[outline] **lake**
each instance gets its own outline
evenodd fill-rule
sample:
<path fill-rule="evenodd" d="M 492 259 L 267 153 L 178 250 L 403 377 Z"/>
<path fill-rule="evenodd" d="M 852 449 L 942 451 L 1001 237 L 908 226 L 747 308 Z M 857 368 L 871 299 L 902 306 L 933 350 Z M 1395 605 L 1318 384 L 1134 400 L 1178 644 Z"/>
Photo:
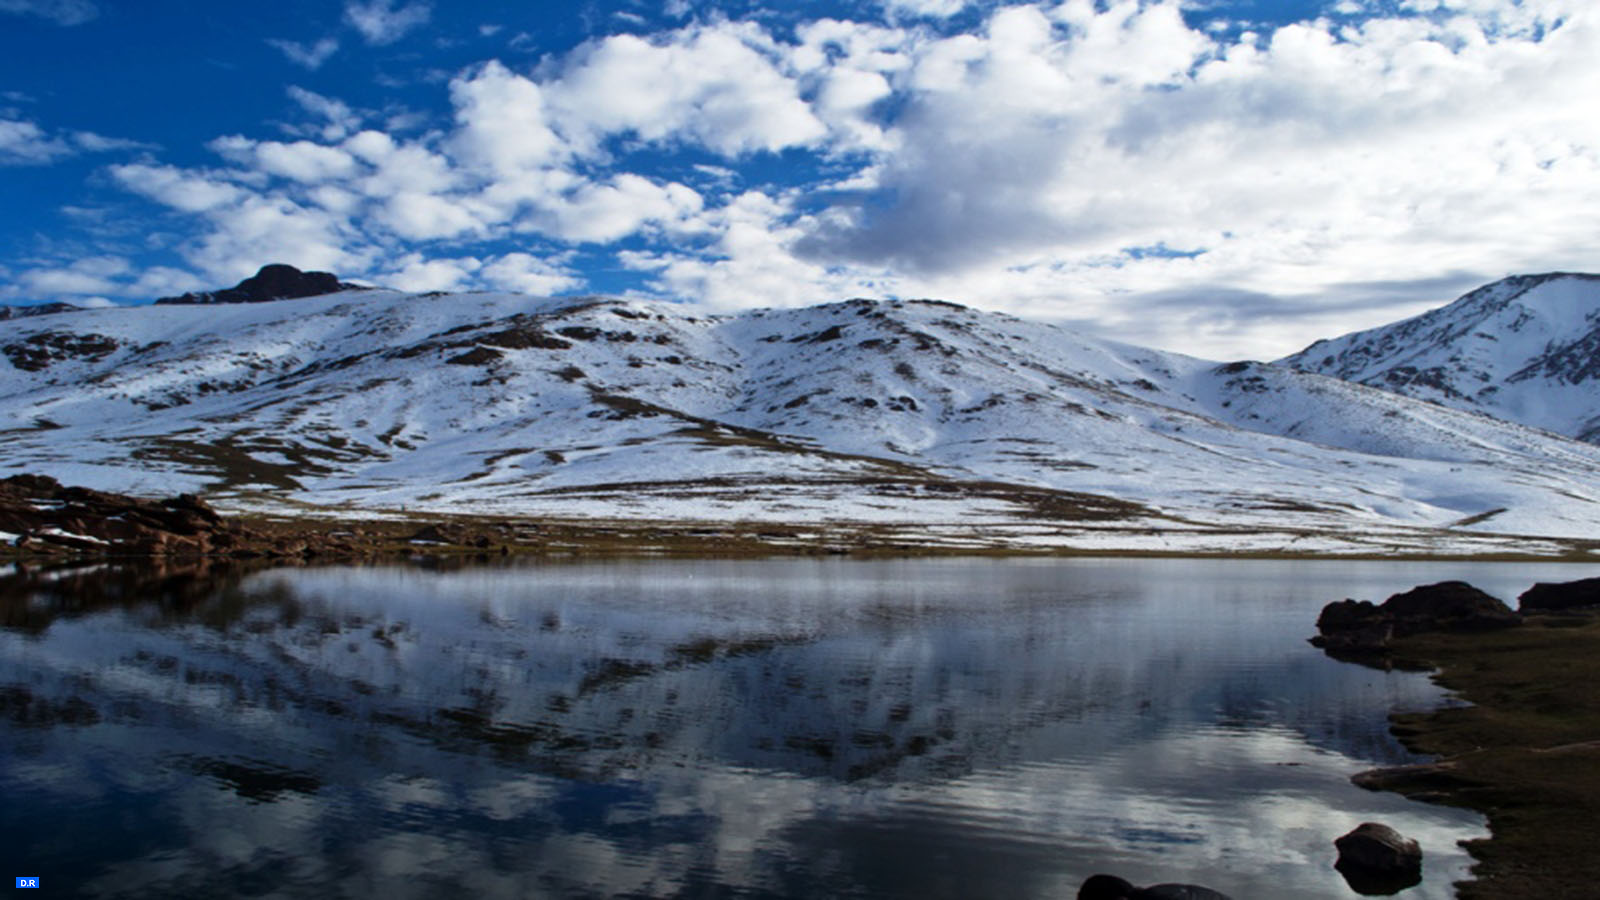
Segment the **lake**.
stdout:
<path fill-rule="evenodd" d="M 1346 597 L 1378 600 L 1416 584 L 1460 577 L 1508 600 L 1535 581 L 1588 577 L 1593 566 L 1426 562 L 1029 559 L 849 560 L 561 561 L 496 565 L 227 569 L 0 570 L 0 830 L 10 875 L 39 875 L 52 896 L 444 897 L 1070 898 L 1087 874 L 1111 871 L 1135 882 L 1194 881 L 1246 898 L 1355 896 L 1333 869 L 1333 839 L 1366 819 L 1384 821 L 1423 843 L 1426 879 L 1404 897 L 1447 898 L 1469 863 L 1455 842 L 1485 834 L 1481 817 L 1355 789 L 1347 778 L 1365 767 L 1414 761 L 1386 732 L 1389 710 L 1430 708 L 1446 699 L 1424 676 L 1336 663 L 1305 643 L 1321 604 Z"/>

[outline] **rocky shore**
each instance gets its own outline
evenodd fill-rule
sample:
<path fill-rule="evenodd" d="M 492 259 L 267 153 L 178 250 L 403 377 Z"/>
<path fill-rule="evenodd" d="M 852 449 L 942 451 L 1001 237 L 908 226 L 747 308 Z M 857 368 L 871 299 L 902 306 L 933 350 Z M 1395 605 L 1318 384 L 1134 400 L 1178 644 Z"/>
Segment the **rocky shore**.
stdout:
<path fill-rule="evenodd" d="M 50 477 L 18 474 L 0 480 L 0 560 L 47 561 L 98 559 L 192 560 L 196 559 L 360 561 L 403 555 L 482 557 L 518 554 L 549 554 L 739 556 L 860 554 L 925 554 L 938 549 L 908 544 L 894 534 L 877 534 L 870 528 L 804 531 L 768 525 L 730 523 L 539 520 L 503 517 L 386 514 L 367 517 L 351 516 L 224 515 L 195 494 L 153 500 L 65 485 Z"/>
<path fill-rule="evenodd" d="M 1392 731 L 1411 751 L 1435 757 L 1430 763 L 1360 772 L 1352 780 L 1366 789 L 1395 791 L 1422 801 L 1471 808 L 1487 816 L 1492 837 L 1465 845 L 1476 860 L 1473 880 L 1456 885 L 1462 900 L 1584 898 L 1600 895 L 1600 742 L 1600 603 L 1600 578 L 1536 586 L 1520 595 L 1518 611 L 1460 581 L 1423 586 L 1378 604 L 1343 601 L 1324 608 L 1315 642 L 1336 658 L 1381 668 L 1421 666 L 1437 670 L 1434 679 L 1472 705 L 1392 717 Z"/>

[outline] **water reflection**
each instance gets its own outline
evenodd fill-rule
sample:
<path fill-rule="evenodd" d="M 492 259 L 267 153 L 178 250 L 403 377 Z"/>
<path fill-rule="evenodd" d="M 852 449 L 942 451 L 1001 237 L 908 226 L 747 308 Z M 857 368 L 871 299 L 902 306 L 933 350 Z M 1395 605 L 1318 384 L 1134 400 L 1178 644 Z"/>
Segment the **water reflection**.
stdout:
<path fill-rule="evenodd" d="M 443 893 L 532 896 L 962 897 L 1071 895 L 1089 871 L 1115 870 L 1134 881 L 1197 880 L 1242 896 L 1352 897 L 1332 868 L 1332 839 L 1365 819 L 1384 819 L 1424 843 L 1427 880 L 1407 896 L 1445 897 L 1466 863 L 1453 842 L 1480 833 L 1475 817 L 1356 790 L 1345 779 L 1360 767 L 1408 760 L 1385 731 L 1384 712 L 1438 701 L 1424 678 L 1339 665 L 1303 643 L 1319 605 L 1333 596 L 1376 596 L 1446 575 L 1519 589 L 1542 575 L 1536 568 L 1352 564 L 1089 561 L 791 561 L 576 564 L 432 571 L 404 568 L 27 571 L 0 577 L 0 691 L 5 833 L 19 836 L 16 860 L 66 895 L 434 896 Z"/>

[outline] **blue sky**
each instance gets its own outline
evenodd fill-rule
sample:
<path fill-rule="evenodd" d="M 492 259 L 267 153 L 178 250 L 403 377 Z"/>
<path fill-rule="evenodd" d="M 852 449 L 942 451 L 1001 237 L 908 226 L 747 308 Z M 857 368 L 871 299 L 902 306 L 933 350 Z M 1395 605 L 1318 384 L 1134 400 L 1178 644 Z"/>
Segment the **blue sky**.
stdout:
<path fill-rule="evenodd" d="M 1283 355 L 1317 338 L 1393 320 L 1510 272 L 1595 268 L 1594 235 L 1600 232 L 1599 14 L 1590 0 L 1070 0 L 1021 3 L 908 0 L 790 3 L 701 0 L 522 3 L 338 0 L 198 6 L 166 0 L 0 0 L 0 302 L 130 303 L 234 282 L 272 261 L 407 289 L 636 294 L 727 309 L 822 302 L 852 296 L 931 296 L 1075 325 L 1108 336 L 1214 357 Z"/>

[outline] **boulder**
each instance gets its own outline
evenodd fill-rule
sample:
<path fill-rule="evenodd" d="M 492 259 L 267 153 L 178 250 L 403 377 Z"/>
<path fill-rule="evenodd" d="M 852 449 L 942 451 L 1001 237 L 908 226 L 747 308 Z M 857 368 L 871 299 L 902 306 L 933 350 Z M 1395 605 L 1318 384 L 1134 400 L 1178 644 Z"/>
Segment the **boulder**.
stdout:
<path fill-rule="evenodd" d="M 1097 874 L 1089 877 L 1080 888 L 1077 895 L 1078 900 L 1231 900 L 1228 896 L 1216 891 L 1196 885 L 1169 883 L 1140 888 L 1118 877 L 1104 874 Z"/>
<path fill-rule="evenodd" d="M 1523 613 L 1564 610 L 1576 608 L 1600 606 L 1600 578 L 1591 578 L 1559 583 L 1538 583 L 1519 596 L 1519 608 Z"/>
<path fill-rule="evenodd" d="M 1334 841 L 1339 855 L 1335 866 L 1352 889 L 1363 895 L 1389 895 L 1418 884 L 1421 880 L 1422 852 L 1416 841 L 1405 837 L 1391 827 L 1378 823 L 1366 822 Z"/>
<path fill-rule="evenodd" d="M 1498 599 L 1464 582 L 1450 581 L 1420 587 L 1391 596 L 1378 610 L 1393 617 L 1396 637 L 1432 631 L 1475 632 L 1512 627 L 1521 623 L 1521 617 Z"/>
<path fill-rule="evenodd" d="M 1310 640 L 1313 645 L 1332 651 L 1347 652 L 1378 652 L 1387 649 L 1393 639 L 1426 632 L 1477 632 L 1517 626 L 1522 617 L 1497 599 L 1464 582 L 1450 581 L 1420 587 L 1391 596 L 1381 605 L 1347 599 L 1325 605 L 1317 621 L 1319 634 Z"/>

